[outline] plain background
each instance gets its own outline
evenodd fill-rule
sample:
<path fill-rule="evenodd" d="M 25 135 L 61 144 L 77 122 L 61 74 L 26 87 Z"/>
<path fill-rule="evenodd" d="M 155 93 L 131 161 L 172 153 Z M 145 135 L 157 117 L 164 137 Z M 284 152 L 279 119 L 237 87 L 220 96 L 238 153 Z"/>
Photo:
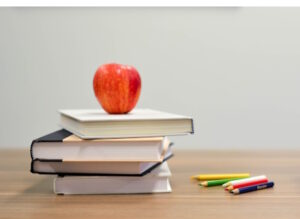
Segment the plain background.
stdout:
<path fill-rule="evenodd" d="M 205 149 L 259 149 L 272 148 L 281 149 L 292 148 L 297 149 L 300 143 L 300 8 L 0 8 L 0 147 L 29 147 L 31 140 L 58 129 L 58 109 L 67 108 L 99 108 L 93 93 L 92 81 L 95 70 L 103 63 L 114 62 L 133 65 L 139 70 L 142 78 L 142 91 L 138 107 L 151 108 L 193 116 L 195 125 L 195 135 L 172 137 L 178 149 L 192 148 Z"/>

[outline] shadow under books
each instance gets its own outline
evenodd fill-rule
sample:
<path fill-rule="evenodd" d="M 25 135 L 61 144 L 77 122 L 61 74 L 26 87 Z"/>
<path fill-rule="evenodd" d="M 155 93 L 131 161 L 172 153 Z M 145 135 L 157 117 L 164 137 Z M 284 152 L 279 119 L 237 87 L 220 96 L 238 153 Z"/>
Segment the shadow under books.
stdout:
<path fill-rule="evenodd" d="M 45 178 L 38 181 L 34 184 L 33 184 L 29 187 L 23 191 L 23 194 L 53 194 L 53 178 Z"/>

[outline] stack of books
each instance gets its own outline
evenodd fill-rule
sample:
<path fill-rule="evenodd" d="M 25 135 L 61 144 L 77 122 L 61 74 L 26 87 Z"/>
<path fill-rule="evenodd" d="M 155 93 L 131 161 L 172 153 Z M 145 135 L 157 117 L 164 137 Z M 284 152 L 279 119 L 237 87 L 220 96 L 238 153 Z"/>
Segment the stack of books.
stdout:
<path fill-rule="evenodd" d="M 108 114 L 101 110 L 60 110 L 60 124 L 63 129 L 57 131 L 32 141 L 31 148 L 31 172 L 41 174 L 53 174 L 57 175 L 54 181 L 54 192 L 57 194 L 114 194 L 172 192 L 169 180 L 171 174 L 167 162 L 173 155 L 171 148 L 172 144 L 166 136 L 193 133 L 193 121 L 191 117 L 184 116 L 146 109 L 137 109 L 127 114 Z"/>

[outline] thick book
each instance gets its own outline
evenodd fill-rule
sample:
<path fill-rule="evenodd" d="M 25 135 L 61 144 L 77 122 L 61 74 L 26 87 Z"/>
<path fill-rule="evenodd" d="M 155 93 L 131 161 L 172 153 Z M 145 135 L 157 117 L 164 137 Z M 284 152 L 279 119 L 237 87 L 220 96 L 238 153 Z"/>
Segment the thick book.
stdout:
<path fill-rule="evenodd" d="M 79 138 L 66 130 L 62 129 L 40 138 L 33 141 L 31 147 L 31 154 L 32 160 L 55 160 L 65 162 L 162 162 L 170 144 L 169 140 L 165 137 L 137 138 L 115 139 L 106 139 L 84 140 Z"/>
<path fill-rule="evenodd" d="M 65 176 L 63 177 L 59 176 L 54 179 L 54 193 L 59 194 L 71 195 L 72 194 L 124 194 L 147 193 L 154 193 L 171 192 L 171 188 L 169 180 L 171 174 L 166 161 L 161 165 L 160 165 L 152 171 L 146 175 L 142 177 L 135 177 L 113 176 Z"/>
<path fill-rule="evenodd" d="M 112 138 L 144 137 L 156 136 L 182 135 L 194 132 L 193 124 L 193 120 L 191 117 L 173 114 L 149 109 L 136 109 L 127 114 L 108 114 L 104 111 L 100 109 L 98 110 L 78 110 L 74 109 L 72 110 L 60 110 L 60 125 L 65 129 L 73 133 L 83 139 Z"/>

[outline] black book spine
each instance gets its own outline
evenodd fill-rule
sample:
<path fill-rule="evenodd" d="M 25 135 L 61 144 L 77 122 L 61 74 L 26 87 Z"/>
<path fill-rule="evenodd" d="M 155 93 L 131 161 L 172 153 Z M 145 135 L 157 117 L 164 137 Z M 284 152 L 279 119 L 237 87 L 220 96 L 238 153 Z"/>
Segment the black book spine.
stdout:
<path fill-rule="evenodd" d="M 194 134 L 194 122 L 192 118 L 191 121 L 192 130 L 191 134 Z"/>
<path fill-rule="evenodd" d="M 30 172 L 32 173 L 36 173 L 33 166 L 34 162 L 33 148 L 36 143 L 41 142 L 62 142 L 63 140 L 64 139 L 69 136 L 73 134 L 69 132 L 66 130 L 62 129 L 57 131 L 56 131 L 44 136 L 39 138 L 32 141 L 30 148 L 30 154 L 32 162 L 31 161 Z"/>

